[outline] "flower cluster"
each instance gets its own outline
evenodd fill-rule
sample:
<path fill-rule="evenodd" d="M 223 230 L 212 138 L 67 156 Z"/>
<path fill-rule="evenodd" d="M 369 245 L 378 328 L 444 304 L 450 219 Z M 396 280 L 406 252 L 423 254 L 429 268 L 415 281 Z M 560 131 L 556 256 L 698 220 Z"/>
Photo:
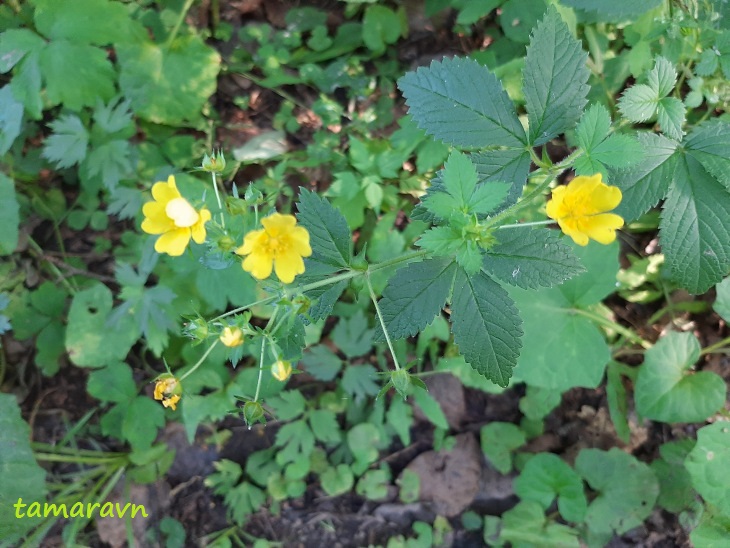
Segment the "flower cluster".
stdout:
<path fill-rule="evenodd" d="M 166 182 L 158 182 L 153 185 L 152 190 L 154 201 L 144 204 L 143 211 L 145 218 L 141 226 L 142 230 L 148 234 L 161 235 L 155 243 L 155 250 L 159 253 L 166 253 L 172 256 L 181 256 L 192 238 L 197 243 L 204 243 L 206 236 L 205 223 L 211 219 L 211 212 L 205 206 L 198 211 L 182 196 L 177 188 L 174 176 L 171 175 Z"/>
<path fill-rule="evenodd" d="M 624 226 L 624 220 L 618 215 L 607 212 L 617 207 L 623 197 L 620 188 L 607 185 L 602 182 L 601 173 L 590 176 L 577 176 L 568 185 L 555 188 L 552 193 L 552 199 L 547 203 L 546 210 L 548 217 L 557 221 L 562 231 L 573 239 L 576 244 L 584 246 L 592 239 L 602 244 L 611 244 L 616 238 L 616 230 Z"/>
<path fill-rule="evenodd" d="M 234 252 L 240 255 L 247 256 L 242 263 L 243 269 L 259 280 L 269 278 L 273 269 L 282 283 L 292 283 L 296 275 L 304 273 L 305 268 L 303 258 L 310 256 L 312 252 L 309 242 L 309 233 L 305 228 L 296 226 L 297 221 L 294 216 L 275 213 L 262 220 L 263 229 L 252 231 L 245 235 L 243 245 Z"/>
<path fill-rule="evenodd" d="M 164 407 L 171 407 L 174 411 L 181 397 L 182 387 L 181 383 L 172 375 L 166 374 L 157 379 L 154 390 L 154 399 L 161 401 Z"/>

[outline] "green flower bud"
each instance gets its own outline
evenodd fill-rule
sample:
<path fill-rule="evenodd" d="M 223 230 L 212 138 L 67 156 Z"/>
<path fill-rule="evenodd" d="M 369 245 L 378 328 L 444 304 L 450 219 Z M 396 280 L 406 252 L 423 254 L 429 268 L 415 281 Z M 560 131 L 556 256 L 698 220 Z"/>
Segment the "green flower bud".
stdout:
<path fill-rule="evenodd" d="M 399 369 L 391 373 L 391 381 L 395 389 L 404 399 L 407 397 L 408 391 L 410 384 L 410 374 L 404 369 Z"/>
<path fill-rule="evenodd" d="M 209 331 L 207 321 L 199 317 L 191 320 L 184 325 L 183 334 L 187 337 L 193 339 L 196 343 L 201 343 L 208 337 Z"/>
<path fill-rule="evenodd" d="M 243 416 L 244 420 L 249 428 L 258 422 L 261 422 L 265 424 L 264 413 L 263 407 L 257 402 L 249 401 L 244 404 L 243 411 Z"/>
<path fill-rule="evenodd" d="M 217 152 L 219 153 L 208 156 L 206 153 L 201 166 L 204 171 L 211 172 L 220 173 L 224 170 L 226 166 L 226 162 L 224 157 L 221 151 Z"/>

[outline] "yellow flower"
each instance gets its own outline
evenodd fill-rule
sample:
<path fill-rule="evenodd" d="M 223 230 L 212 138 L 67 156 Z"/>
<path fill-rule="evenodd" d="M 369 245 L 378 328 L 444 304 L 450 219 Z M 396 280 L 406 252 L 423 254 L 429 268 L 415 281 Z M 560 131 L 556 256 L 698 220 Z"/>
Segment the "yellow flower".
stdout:
<path fill-rule="evenodd" d="M 290 377 L 292 373 L 292 367 L 289 361 L 282 360 L 278 360 L 271 366 L 272 375 L 278 380 L 282 382 L 286 381 Z"/>
<path fill-rule="evenodd" d="M 590 176 L 576 176 L 567 186 L 560 186 L 553 190 L 551 199 L 547 204 L 546 210 L 548 217 L 557 221 L 563 232 L 572 238 L 575 243 L 582 246 L 588 245 L 589 238 L 603 244 L 611 244 L 616 238 L 616 230 L 624 225 L 624 220 L 618 215 L 607 212 L 617 207 L 623 197 L 620 188 L 607 185 L 602 182 L 601 173 Z"/>
<path fill-rule="evenodd" d="M 242 345 L 244 341 L 244 336 L 243 332 L 240 328 L 227 326 L 223 330 L 220 336 L 220 340 L 225 346 L 233 348 Z"/>
<path fill-rule="evenodd" d="M 142 230 L 149 234 L 161 234 L 155 244 L 155 250 L 159 253 L 166 253 L 172 256 L 181 256 L 192 238 L 196 243 L 204 243 L 206 236 L 205 223 L 211 219 L 211 212 L 205 207 L 198 211 L 181 195 L 176 186 L 175 178 L 171 175 L 166 182 L 158 182 L 153 185 L 152 190 L 154 201 L 144 204 L 143 211 L 145 218 L 141 226 Z"/>
<path fill-rule="evenodd" d="M 169 407 L 174 410 L 181 397 L 182 387 L 180 383 L 176 378 L 169 375 L 166 375 L 157 379 L 154 390 L 154 400 L 160 400 L 164 407 Z"/>
<path fill-rule="evenodd" d="M 263 229 L 252 231 L 245 235 L 243 245 L 234 252 L 240 255 L 248 255 L 242 263 L 242 268 L 258 279 L 264 279 L 269 277 L 273 269 L 281 282 L 290 284 L 298 274 L 302 274 L 305 269 L 302 257 L 309 257 L 313 253 L 309 244 L 309 233 L 305 228 L 296 226 L 296 218 L 291 215 L 283 215 L 275 213 L 262 220 Z"/>

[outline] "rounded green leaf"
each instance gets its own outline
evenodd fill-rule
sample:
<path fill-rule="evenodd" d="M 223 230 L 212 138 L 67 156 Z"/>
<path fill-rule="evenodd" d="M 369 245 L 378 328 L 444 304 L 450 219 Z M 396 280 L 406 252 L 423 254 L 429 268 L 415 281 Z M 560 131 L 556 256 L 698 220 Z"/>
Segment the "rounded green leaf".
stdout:
<path fill-rule="evenodd" d="M 698 422 L 704 420 L 722 407 L 725 401 L 726 387 L 722 378 L 711 372 L 700 372 L 694 373 L 688 370 L 699 359 L 700 345 L 695 336 L 689 333 L 678 333 L 672 332 L 665 336 L 652 348 L 646 352 L 644 363 L 639 371 L 635 391 L 636 407 L 639 414 L 650 419 L 665 422 Z"/>
<path fill-rule="evenodd" d="M 730 423 L 724 422 L 717 422 L 699 430 L 697 434 L 697 443 L 685 461 L 685 466 L 691 476 L 694 487 L 707 502 L 716 506 L 724 513 L 730 515 L 730 475 L 727 471 L 730 467 Z"/>

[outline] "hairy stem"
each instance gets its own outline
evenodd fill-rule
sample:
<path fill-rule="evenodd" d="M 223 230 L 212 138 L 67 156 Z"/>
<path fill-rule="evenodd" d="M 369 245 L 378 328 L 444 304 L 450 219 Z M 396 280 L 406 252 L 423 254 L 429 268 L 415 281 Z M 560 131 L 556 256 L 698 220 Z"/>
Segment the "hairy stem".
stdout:
<path fill-rule="evenodd" d="M 365 278 L 372 302 L 373 302 L 377 316 L 384 334 L 387 344 L 392 356 L 396 370 L 400 369 L 396 354 L 394 349 L 387 329 L 373 288 L 370 279 L 370 272 L 368 271 Z"/>

